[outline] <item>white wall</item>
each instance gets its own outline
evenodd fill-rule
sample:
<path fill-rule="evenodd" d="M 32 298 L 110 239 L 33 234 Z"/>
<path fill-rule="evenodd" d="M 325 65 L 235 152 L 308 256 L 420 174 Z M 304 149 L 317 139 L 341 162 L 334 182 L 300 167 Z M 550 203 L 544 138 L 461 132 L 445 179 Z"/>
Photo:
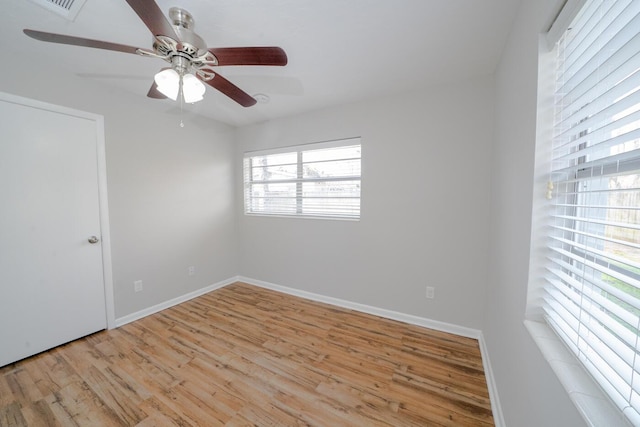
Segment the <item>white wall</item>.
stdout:
<path fill-rule="evenodd" d="M 185 129 L 178 126 L 179 116 L 158 116 L 140 107 L 134 115 L 112 116 L 107 127 L 107 161 L 113 257 L 116 280 L 116 300 L 117 316 L 128 314 L 237 275 L 237 247 L 234 206 L 233 157 L 232 130 L 213 121 L 185 123 Z M 133 293 L 133 280 L 143 280 L 145 290 L 140 293 Z M 187 273 L 189 266 L 194 266 L 196 275 L 190 277 Z M 149 133 L 144 127 L 155 126 L 156 130 Z M 138 130 L 140 122 L 146 124 Z"/>
<path fill-rule="evenodd" d="M 362 136 L 362 217 L 359 222 L 303 219 L 253 217 L 243 216 L 241 171 L 236 172 L 241 255 L 240 275 L 324 295 L 478 329 L 482 322 L 488 258 L 489 190 L 490 168 L 488 164 L 493 125 L 493 80 L 488 76 L 413 93 L 338 107 L 243 128 L 237 132 L 237 163 L 245 151 L 358 136 Z M 436 286 L 436 300 L 427 300 L 424 294 L 426 285 Z"/>
<path fill-rule="evenodd" d="M 499 392 L 501 404 L 507 425 L 522 427 L 557 426 L 584 426 L 584 422 L 523 325 L 525 310 L 529 264 L 536 127 L 538 35 L 546 29 L 559 6 L 556 0 L 523 0 L 507 46 L 496 74 L 496 111 L 495 144 L 491 161 L 492 171 L 491 260 L 486 309 L 487 316 L 484 331 Z"/>
<path fill-rule="evenodd" d="M 164 112 L 167 104 L 146 98 L 145 94 L 116 93 L 85 78 L 78 78 L 68 72 L 57 72 L 53 63 L 51 67 L 3 67 L 0 80 L 0 91 L 104 115 L 105 119 L 108 189 L 116 317 L 124 316 L 236 275 L 238 270 L 233 172 L 233 128 L 185 113 L 185 128 L 179 128 L 180 115 Z M 133 293 L 133 280 L 143 280 L 144 292 Z M 192 265 L 196 267 L 196 276 L 188 277 L 187 268 Z M 18 58 L 12 57 L 16 64 L 22 63 Z"/>

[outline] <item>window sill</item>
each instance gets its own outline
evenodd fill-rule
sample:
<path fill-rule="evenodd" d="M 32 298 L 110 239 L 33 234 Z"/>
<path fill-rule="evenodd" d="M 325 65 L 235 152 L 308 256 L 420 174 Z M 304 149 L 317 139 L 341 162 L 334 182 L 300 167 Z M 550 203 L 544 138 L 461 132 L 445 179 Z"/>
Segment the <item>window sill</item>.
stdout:
<path fill-rule="evenodd" d="M 326 220 L 345 221 L 357 222 L 360 221 L 360 217 L 351 217 L 331 216 L 309 215 L 299 215 L 271 214 L 265 213 L 245 212 L 245 216 L 252 217 L 263 217 L 276 218 L 299 219 Z"/>
<path fill-rule="evenodd" d="M 620 412 L 594 381 L 575 357 L 560 340 L 549 326 L 542 322 L 525 320 L 524 324 L 554 372 L 588 425 L 593 427 L 608 426 L 628 426 L 632 425 Z"/>

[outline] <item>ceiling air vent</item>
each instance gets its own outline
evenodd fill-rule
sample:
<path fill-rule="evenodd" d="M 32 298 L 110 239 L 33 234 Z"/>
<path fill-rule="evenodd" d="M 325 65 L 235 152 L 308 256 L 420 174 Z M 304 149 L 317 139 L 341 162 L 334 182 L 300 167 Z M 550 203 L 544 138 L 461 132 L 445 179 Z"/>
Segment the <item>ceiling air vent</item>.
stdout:
<path fill-rule="evenodd" d="M 87 0 L 32 0 L 30 1 L 41 6 L 71 21 L 73 21 L 86 1 Z"/>

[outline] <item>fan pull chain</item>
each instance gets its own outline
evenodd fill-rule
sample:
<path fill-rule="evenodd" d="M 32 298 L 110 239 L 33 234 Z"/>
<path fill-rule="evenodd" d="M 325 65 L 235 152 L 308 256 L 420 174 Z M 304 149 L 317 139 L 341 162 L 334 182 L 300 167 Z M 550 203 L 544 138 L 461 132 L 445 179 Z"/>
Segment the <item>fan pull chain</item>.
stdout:
<path fill-rule="evenodd" d="M 179 88 L 180 106 L 180 127 L 184 129 L 183 114 L 184 99 L 183 86 L 183 79 L 181 74 L 180 76 L 179 82 L 180 86 Z"/>

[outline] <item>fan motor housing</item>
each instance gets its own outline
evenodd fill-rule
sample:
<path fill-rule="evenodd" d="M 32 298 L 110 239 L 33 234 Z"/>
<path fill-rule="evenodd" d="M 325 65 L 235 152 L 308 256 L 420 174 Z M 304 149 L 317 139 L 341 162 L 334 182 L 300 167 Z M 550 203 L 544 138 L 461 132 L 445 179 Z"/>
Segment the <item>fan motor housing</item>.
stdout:
<path fill-rule="evenodd" d="M 207 46 L 204 40 L 197 34 L 193 30 L 195 22 L 191 14 L 183 8 L 173 7 L 169 11 L 171 22 L 176 34 L 180 39 L 176 40 L 166 35 L 156 36 L 153 44 L 154 50 L 160 54 L 171 58 L 177 55 L 187 59 L 192 59 L 200 57 L 207 54 Z"/>
<path fill-rule="evenodd" d="M 196 57 L 206 54 L 207 50 L 206 44 L 202 38 L 192 31 L 186 28 L 176 26 L 175 28 L 176 32 L 180 39 L 180 41 L 178 44 L 178 51 L 185 53 L 191 56 Z"/>

